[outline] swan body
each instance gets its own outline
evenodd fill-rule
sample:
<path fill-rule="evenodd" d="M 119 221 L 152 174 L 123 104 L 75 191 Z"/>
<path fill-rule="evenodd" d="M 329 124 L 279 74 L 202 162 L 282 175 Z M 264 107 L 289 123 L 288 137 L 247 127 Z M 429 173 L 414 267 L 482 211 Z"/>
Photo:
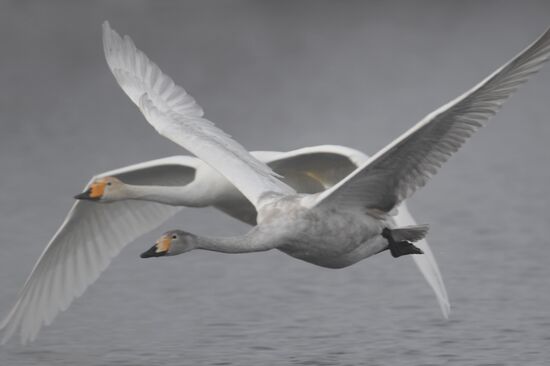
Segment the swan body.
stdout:
<path fill-rule="evenodd" d="M 395 227 L 395 222 L 390 216 L 379 218 L 352 211 L 342 210 L 335 210 L 331 208 L 309 209 L 302 204 L 303 195 L 295 195 L 276 199 L 262 207 L 258 212 L 258 225 L 243 236 L 224 238 L 218 238 L 198 237 L 190 234 L 186 236 L 189 240 L 184 251 L 170 251 L 171 244 L 164 246 L 167 255 L 181 254 L 191 249 L 202 249 L 227 253 L 243 253 L 265 251 L 275 248 L 295 258 L 320 266 L 330 268 L 341 268 L 349 266 L 386 249 L 388 245 L 387 241 L 379 234 L 384 227 Z M 156 244 L 150 253 L 158 254 L 158 244 Z M 149 257 L 144 253 L 143 258 Z"/>
<path fill-rule="evenodd" d="M 346 267 L 383 250 L 387 247 L 387 243 L 377 235 L 386 226 L 394 226 L 391 219 L 380 220 L 369 215 L 362 215 L 352 211 L 327 208 L 312 210 L 303 205 L 301 201 L 305 197 L 297 196 L 280 199 L 260 210 L 258 217 L 259 227 L 258 231 L 262 230 L 277 234 L 269 240 L 277 239 L 273 246 L 291 256 L 316 265 L 331 268 L 339 268 Z M 364 247 L 363 252 L 356 249 L 360 246 Z M 261 237 L 256 240 L 261 244 Z"/>

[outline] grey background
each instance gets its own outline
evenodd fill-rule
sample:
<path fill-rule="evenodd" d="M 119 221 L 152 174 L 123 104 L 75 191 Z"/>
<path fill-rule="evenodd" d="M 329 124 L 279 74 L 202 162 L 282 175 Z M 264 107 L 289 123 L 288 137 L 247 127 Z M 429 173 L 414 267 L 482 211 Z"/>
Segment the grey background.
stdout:
<path fill-rule="evenodd" d="M 372 154 L 432 110 L 468 89 L 535 39 L 550 23 L 549 1 L 367 1 L 363 2 L 221 1 L 172 2 L 162 1 L 1 1 L 0 5 L 0 312 L 7 313 L 31 268 L 83 185 L 95 173 L 149 159 L 181 153 L 179 148 L 156 134 L 115 83 L 103 59 L 100 24 L 107 19 L 118 32 L 131 35 L 137 45 L 198 100 L 210 118 L 249 149 L 283 150 L 324 143 L 344 144 Z M 387 255 L 378 255 L 345 270 L 319 269 L 276 252 L 233 256 L 199 251 L 166 260 L 141 260 L 137 257 L 164 229 L 177 227 L 200 233 L 225 235 L 245 232 L 246 227 L 212 210 L 187 210 L 162 228 L 128 246 L 94 285 L 49 327 L 43 329 L 35 343 L 24 348 L 13 342 L 0 348 L 0 365 L 191 365 L 208 364 L 409 365 L 454 363 L 459 365 L 546 364 L 550 358 L 550 249 L 548 241 L 550 105 L 550 66 L 546 68 L 508 102 L 489 127 L 479 132 L 410 203 L 417 220 L 432 224 L 429 239 L 441 266 L 453 307 L 449 322 L 442 319 L 434 297 L 409 258 L 394 260 Z"/>

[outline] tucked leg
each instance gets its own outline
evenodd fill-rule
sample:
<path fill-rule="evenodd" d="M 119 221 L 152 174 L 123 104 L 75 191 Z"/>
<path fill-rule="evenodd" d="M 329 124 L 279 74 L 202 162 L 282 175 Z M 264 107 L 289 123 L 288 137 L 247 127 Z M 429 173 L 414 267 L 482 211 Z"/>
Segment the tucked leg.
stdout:
<path fill-rule="evenodd" d="M 394 240 L 392 233 L 390 228 L 384 228 L 381 235 L 388 240 L 388 248 L 390 251 L 391 255 L 395 258 L 405 255 L 412 254 L 423 254 L 423 251 L 417 247 L 410 241 L 406 240 L 398 241 Z"/>

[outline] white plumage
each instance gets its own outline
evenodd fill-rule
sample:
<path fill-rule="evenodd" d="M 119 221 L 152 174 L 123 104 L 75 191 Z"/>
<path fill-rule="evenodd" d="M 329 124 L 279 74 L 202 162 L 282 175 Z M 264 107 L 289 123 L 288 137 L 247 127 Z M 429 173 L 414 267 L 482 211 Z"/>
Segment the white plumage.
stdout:
<path fill-rule="evenodd" d="M 154 187 L 159 187 L 165 196 L 145 198 L 118 196 L 116 201 L 105 204 L 86 201 L 76 201 L 63 223 L 40 256 L 20 293 L 16 303 L 0 325 L 4 332 L 3 342 L 18 331 L 22 342 L 33 341 L 42 325 L 51 323 L 57 314 L 68 307 L 73 299 L 81 295 L 90 284 L 94 282 L 122 248 L 137 238 L 157 227 L 186 206 L 200 207 L 213 206 L 237 219 L 250 224 L 256 224 L 256 210 L 228 181 L 199 159 L 189 156 L 173 156 L 136 164 L 102 173 L 92 178 L 83 190 L 88 189 L 93 182 L 106 177 L 115 177 L 137 189 L 145 195 Z M 250 153 L 286 177 L 285 181 L 299 192 L 318 192 L 334 184 L 367 160 L 367 156 L 356 150 L 336 145 L 322 145 L 303 148 L 287 152 L 259 151 Z M 430 256 L 414 257 L 419 268 L 439 299 L 443 299 L 442 307 L 448 311 L 448 299 L 435 258 Z M 405 225 L 416 223 L 403 204 L 397 217 Z M 430 249 L 424 240 L 417 245 L 427 253 Z M 153 202 L 162 199 L 163 204 Z"/>

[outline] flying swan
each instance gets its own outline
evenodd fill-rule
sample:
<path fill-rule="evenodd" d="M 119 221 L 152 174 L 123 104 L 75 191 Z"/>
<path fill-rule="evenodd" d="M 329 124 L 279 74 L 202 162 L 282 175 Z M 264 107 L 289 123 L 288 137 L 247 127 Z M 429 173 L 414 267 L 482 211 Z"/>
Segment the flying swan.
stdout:
<path fill-rule="evenodd" d="M 86 186 L 69 212 L 63 223 L 45 249 L 27 280 L 14 307 L 0 325 L 4 332 L 3 343 L 19 329 L 21 342 L 25 343 L 34 339 L 42 325 L 51 323 L 57 314 L 68 307 L 73 299 L 81 295 L 90 284 L 94 282 L 123 247 L 137 238 L 157 227 L 181 210 L 181 206 L 200 207 L 212 206 L 239 220 L 252 225 L 256 225 L 256 211 L 254 206 L 225 178 L 200 159 L 190 156 L 174 156 L 139 163 L 95 175 Z M 347 147 L 331 145 L 322 145 L 303 148 L 287 152 L 257 151 L 250 153 L 257 159 L 268 165 L 278 174 L 284 177 L 284 182 L 300 193 L 317 193 L 334 185 L 367 160 L 368 156 L 359 151 Z M 435 293 L 444 315 L 448 316 L 449 302 L 443 281 L 434 257 L 426 241 L 416 243 L 427 254 L 413 259 Z M 182 96 L 180 100 L 187 104 L 190 97 L 159 70 L 155 79 L 144 79 L 140 82 L 149 83 L 145 88 L 153 88 L 159 81 L 168 82 L 177 97 Z M 115 75 L 125 71 L 132 77 L 139 77 L 139 73 L 132 68 L 137 64 L 122 64 L 110 53 L 106 53 L 108 63 Z M 404 202 L 399 207 L 395 219 L 403 225 L 415 225 L 414 221 Z M 104 46 L 118 37 L 106 24 L 104 28 Z M 145 58 L 141 58 L 142 66 L 154 71 L 157 67 Z M 139 56 L 136 50 L 126 61 Z M 120 83 L 125 91 L 132 91 L 126 84 Z M 193 107 L 200 111 L 198 104 Z M 138 99 L 132 99 L 137 105 Z"/>
<path fill-rule="evenodd" d="M 196 101 L 190 95 L 173 106 L 171 93 L 164 93 L 172 88 L 171 80 L 167 77 L 151 86 L 143 80 L 159 80 L 160 69 L 154 65 L 151 70 L 141 66 L 150 63 L 145 55 L 137 49 L 128 37 L 121 39 L 114 31 L 106 43 L 107 58 L 119 83 L 130 97 L 138 100 L 138 104 L 147 121 L 162 135 L 190 151 L 224 176 L 253 204 L 257 212 L 257 225 L 244 235 L 232 237 L 202 237 L 180 230 L 166 232 L 142 257 L 153 257 L 177 255 L 195 249 L 201 249 L 229 253 L 259 252 L 277 248 L 291 256 L 316 265 L 333 268 L 345 267 L 388 249 L 394 257 L 423 252 L 412 243 L 425 237 L 427 226 L 402 226 L 392 214 L 398 205 L 426 183 L 462 144 L 494 115 L 509 96 L 547 61 L 550 53 L 550 29 L 547 29 L 534 43 L 467 92 L 431 113 L 364 163 L 338 183 L 323 192 L 308 194 L 300 194 L 286 184 L 266 165 L 251 155 L 238 143 L 203 117 L 202 109 L 196 109 Z M 117 65 L 133 64 L 137 74 Z M 104 27 L 109 30 L 107 22 Z"/>
<path fill-rule="evenodd" d="M 255 206 L 257 213 L 257 225 L 244 235 L 229 237 L 202 237 L 180 230 L 166 232 L 142 257 L 154 257 L 178 255 L 194 249 L 201 249 L 229 253 L 255 252 L 278 249 L 293 257 L 322 267 L 337 268 L 349 266 L 363 259 L 388 249 L 394 257 L 423 252 L 412 243 L 424 237 L 427 231 L 427 225 L 403 226 L 392 215 L 396 207 L 426 183 L 462 144 L 494 115 L 509 96 L 547 61 L 550 53 L 550 28 L 532 44 L 469 91 L 431 113 L 373 156 L 335 185 L 320 193 L 300 194 L 282 181 L 267 165 L 256 159 L 240 145 L 194 109 L 197 103 L 189 96 L 176 107 L 170 105 L 170 97 L 160 92 L 165 86 L 154 89 L 141 82 L 150 75 L 160 73 L 159 69 L 143 71 L 140 77 L 112 66 L 115 76 L 130 98 L 138 98 L 138 104 L 147 121 L 162 135 L 185 148 L 207 163 L 226 178 Z M 106 52 L 113 63 L 136 62 L 138 71 L 146 56 L 137 49 L 128 37 L 122 39 L 112 31 L 113 36 L 106 44 Z"/>

